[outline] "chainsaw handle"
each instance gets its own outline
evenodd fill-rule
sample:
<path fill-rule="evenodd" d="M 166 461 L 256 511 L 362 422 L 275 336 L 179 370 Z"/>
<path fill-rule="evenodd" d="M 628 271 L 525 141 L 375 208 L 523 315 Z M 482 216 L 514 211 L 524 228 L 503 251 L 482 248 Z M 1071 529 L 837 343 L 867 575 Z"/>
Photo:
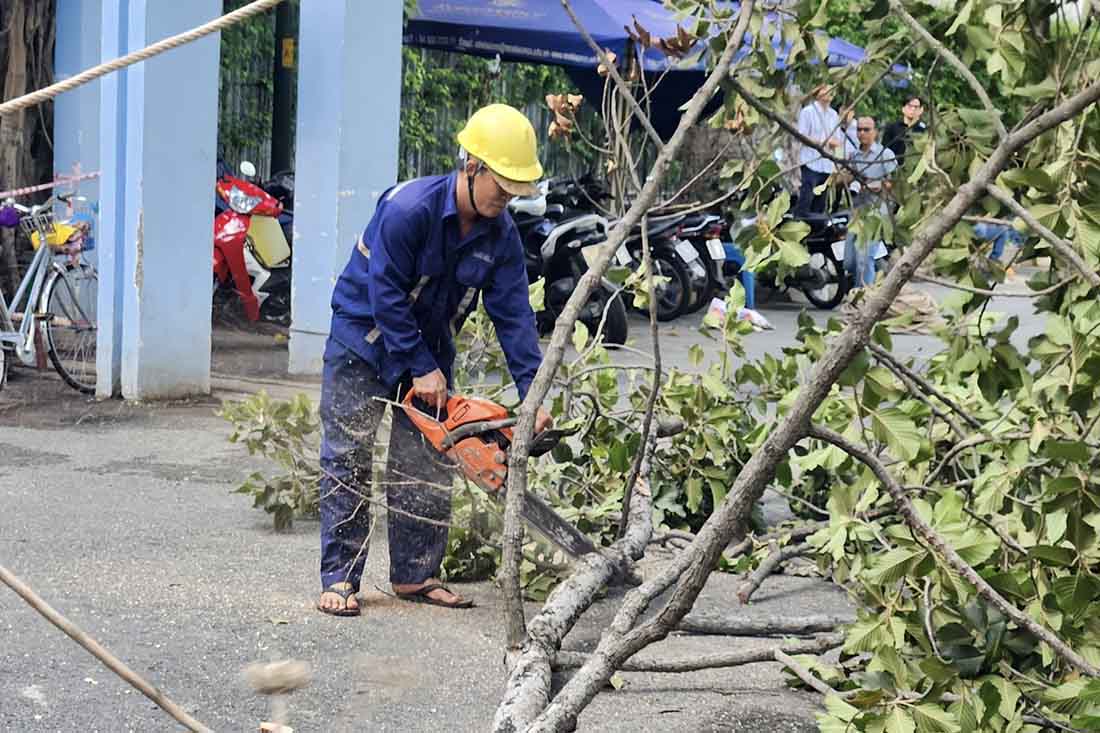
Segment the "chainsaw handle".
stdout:
<path fill-rule="evenodd" d="M 461 425 L 448 432 L 442 440 L 442 449 L 449 449 L 462 439 L 475 435 L 479 435 L 488 432 L 514 426 L 517 421 L 513 416 L 505 419 L 472 422 Z"/>

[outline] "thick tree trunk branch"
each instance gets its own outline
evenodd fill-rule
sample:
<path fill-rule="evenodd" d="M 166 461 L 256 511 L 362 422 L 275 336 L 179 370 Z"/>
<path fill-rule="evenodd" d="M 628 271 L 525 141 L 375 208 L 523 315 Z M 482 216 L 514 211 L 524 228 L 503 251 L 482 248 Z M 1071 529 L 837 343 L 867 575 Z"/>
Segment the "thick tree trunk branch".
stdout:
<path fill-rule="evenodd" d="M 652 515 L 651 494 L 648 481 L 650 462 L 656 441 L 654 432 L 643 450 L 644 456 L 625 536 L 600 553 L 589 554 L 582 559 L 573 573 L 551 593 L 539 614 L 531 620 L 523 648 L 512 661 L 505 693 L 494 717 L 493 732 L 498 733 L 517 733 L 525 730 L 544 708 L 549 695 L 551 682 L 551 664 L 563 638 L 596 599 L 598 592 L 614 578 L 625 574 L 632 568 L 634 559 L 642 554 L 652 534 Z"/>
<path fill-rule="evenodd" d="M 982 103 L 994 126 L 998 136 L 1002 141 L 1009 136 L 1001 118 L 999 110 L 994 106 L 985 88 L 981 85 L 968 66 L 961 61 L 957 56 L 938 40 L 911 15 L 905 9 L 901 0 L 889 0 L 890 5 L 896 15 L 927 45 L 939 56 L 956 70 L 963 77 Z"/>
<path fill-rule="evenodd" d="M 649 118 L 641 108 L 631 89 L 620 75 L 616 66 L 607 56 L 605 52 L 595 41 L 576 15 L 569 0 L 561 0 L 561 4 L 573 23 L 589 46 L 596 54 L 600 62 L 608 71 L 623 99 L 627 101 L 634 116 L 646 131 L 658 151 L 663 149 L 664 143 L 653 127 Z M 644 74 L 644 68 L 640 73 Z"/>
<path fill-rule="evenodd" d="M 1094 287 L 1100 287 L 1100 275 L 1093 271 L 1077 252 L 1071 243 L 1060 237 L 1042 224 L 1024 207 L 1014 199 L 1010 193 L 990 183 L 987 187 L 989 195 L 1008 208 L 1021 219 L 1041 237 L 1051 245 L 1059 255 L 1073 266 Z"/>
<path fill-rule="evenodd" d="M 566 685 L 531 730 L 548 731 L 565 730 L 622 663 L 649 644 L 664 637 L 690 609 L 724 547 L 743 529 L 745 520 L 793 445 L 805 435 L 811 418 L 851 360 L 866 345 L 871 329 L 885 314 L 903 286 L 946 233 L 950 231 L 1008 163 L 1014 153 L 1042 133 L 1075 116 L 1100 99 L 1100 82 L 1095 83 L 1006 137 L 968 182 L 958 187 L 950 201 L 921 228 L 897 264 L 851 318 L 845 330 L 832 339 L 828 348 L 788 411 L 742 469 L 729 494 L 704 525 L 693 545 L 674 566 L 683 571 L 668 602 L 654 618 L 634 628 L 638 618 L 656 595 L 647 597 L 649 582 L 631 592 L 588 663 Z"/>
<path fill-rule="evenodd" d="M 701 614 L 692 614 L 685 617 L 676 627 L 676 631 L 689 634 L 757 637 L 764 636 L 795 636 L 834 631 L 839 626 L 852 621 L 839 616 L 817 615 L 801 617 L 732 618 Z"/>
<path fill-rule="evenodd" d="M 1100 677 L 1100 670 L 1067 645 L 1065 641 L 1045 627 L 1035 621 L 998 593 L 929 525 L 920 517 L 905 491 L 877 457 L 865 448 L 850 441 L 834 431 L 815 425 L 810 428 L 809 435 L 838 447 L 870 468 L 898 505 L 899 512 L 911 529 L 949 565 L 977 590 L 978 594 L 1021 627 L 1026 629 L 1046 644 L 1069 665 L 1092 677 Z"/>
<path fill-rule="evenodd" d="M 680 673 L 709 669 L 739 666 L 747 664 L 774 661 L 777 653 L 796 654 L 818 654 L 844 644 L 844 634 L 836 633 L 814 639 L 788 642 L 776 647 L 751 650 L 742 650 L 699 655 L 686 659 L 632 659 L 624 662 L 619 669 L 625 672 Z M 562 651 L 557 654 L 554 665 L 557 669 L 578 668 L 588 661 L 590 655 L 578 652 Z"/>
<path fill-rule="evenodd" d="M 549 345 L 538 372 L 518 413 L 518 422 L 514 430 L 514 440 L 510 450 L 500 579 L 504 596 L 504 620 L 509 648 L 516 649 L 524 638 L 524 619 L 519 574 L 523 533 L 521 519 L 522 497 L 527 481 L 527 461 L 536 412 L 549 390 L 556 372 L 560 365 L 580 310 L 607 270 L 614 252 L 655 200 L 665 175 L 683 142 L 687 131 L 697 120 L 727 74 L 736 51 L 740 48 L 754 4 L 750 0 L 742 4 L 737 25 L 715 67 L 690 102 L 669 142 L 659 154 L 640 194 L 626 213 L 612 229 L 607 243 L 578 284 L 558 319 Z"/>

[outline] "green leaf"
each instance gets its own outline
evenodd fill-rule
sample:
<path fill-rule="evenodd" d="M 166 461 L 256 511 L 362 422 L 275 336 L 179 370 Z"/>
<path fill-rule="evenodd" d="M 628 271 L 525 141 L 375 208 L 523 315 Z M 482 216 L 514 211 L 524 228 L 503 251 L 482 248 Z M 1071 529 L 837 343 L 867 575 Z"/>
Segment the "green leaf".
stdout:
<path fill-rule="evenodd" d="M 918 553 L 908 549 L 896 548 L 891 550 L 881 557 L 865 575 L 866 579 L 870 582 L 885 585 L 891 585 L 906 575 L 913 564 Z"/>
<path fill-rule="evenodd" d="M 765 218 L 770 228 L 774 230 L 778 227 L 783 215 L 790 209 L 790 196 L 788 192 L 784 190 L 769 205 L 766 213 Z"/>
<path fill-rule="evenodd" d="M 612 470 L 621 473 L 625 473 L 630 470 L 632 463 L 629 449 L 625 442 L 616 440 L 611 444 L 609 465 Z"/>
<path fill-rule="evenodd" d="M 917 731 L 921 733 L 953 733 L 959 730 L 957 723 L 951 714 L 932 704 L 926 703 L 911 707 Z"/>
<path fill-rule="evenodd" d="M 1045 545 L 1037 545 L 1032 547 L 1028 551 L 1028 556 L 1033 559 L 1042 561 L 1045 565 L 1067 567 L 1073 565 L 1076 553 L 1068 548 Z"/>
<path fill-rule="evenodd" d="M 876 439 L 884 443 L 901 458 L 908 460 L 913 460 L 919 455 L 922 437 L 916 426 L 908 416 L 895 408 L 888 408 L 883 410 L 870 411 L 872 431 Z"/>
<path fill-rule="evenodd" d="M 914 733 L 916 729 L 915 722 L 900 705 L 892 708 L 885 721 L 885 729 L 886 733 Z"/>
<path fill-rule="evenodd" d="M 702 498 L 702 490 L 703 486 L 701 477 L 693 476 L 687 479 L 685 486 L 688 510 L 694 512 L 699 510 Z"/>
<path fill-rule="evenodd" d="M 1010 188 L 1033 187 L 1046 192 L 1054 191 L 1056 187 L 1052 179 L 1045 171 L 1038 169 L 1017 168 L 1005 171 L 1000 176 L 1002 183 Z"/>
<path fill-rule="evenodd" d="M 1081 572 L 1072 575 L 1055 578 L 1051 583 L 1052 590 L 1060 608 L 1067 613 L 1076 615 L 1086 610 L 1094 599 L 1100 594 L 1100 583 L 1097 579 Z"/>
<path fill-rule="evenodd" d="M 578 320 L 574 325 L 574 329 L 572 337 L 572 342 L 574 349 L 578 352 L 582 352 L 589 339 L 589 332 L 584 323 Z"/>
<path fill-rule="evenodd" d="M 1087 463 L 1090 457 L 1090 453 L 1088 448 L 1083 442 L 1077 441 L 1046 440 L 1043 446 L 1043 454 L 1050 458 L 1057 460 L 1064 460 L 1076 463 Z"/>
<path fill-rule="evenodd" d="M 970 16 L 973 10 L 974 0 L 968 0 L 959 11 L 954 21 L 945 34 L 947 36 L 953 35 L 960 27 L 966 26 L 969 22 Z"/>

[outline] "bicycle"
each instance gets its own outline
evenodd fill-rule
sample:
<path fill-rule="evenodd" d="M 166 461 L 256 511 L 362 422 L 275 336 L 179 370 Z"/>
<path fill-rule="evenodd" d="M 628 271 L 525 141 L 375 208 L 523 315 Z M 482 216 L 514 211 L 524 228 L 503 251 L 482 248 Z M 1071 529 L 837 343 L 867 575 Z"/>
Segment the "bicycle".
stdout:
<path fill-rule="evenodd" d="M 30 239 L 34 252 L 33 259 L 18 287 L 10 306 L 0 293 L 0 390 L 4 385 L 12 355 L 28 366 L 40 365 L 40 349 L 44 345 L 50 361 L 63 380 L 81 393 L 93 394 L 96 387 L 96 360 L 98 276 L 94 267 L 83 260 L 83 253 L 94 249 L 91 215 L 73 215 L 73 196 L 55 195 L 42 204 L 25 207 L 8 200 L 0 209 L 11 218 L 11 209 L 19 214 L 18 229 Z M 70 219 L 56 221 L 53 209 L 58 200 L 69 207 Z"/>

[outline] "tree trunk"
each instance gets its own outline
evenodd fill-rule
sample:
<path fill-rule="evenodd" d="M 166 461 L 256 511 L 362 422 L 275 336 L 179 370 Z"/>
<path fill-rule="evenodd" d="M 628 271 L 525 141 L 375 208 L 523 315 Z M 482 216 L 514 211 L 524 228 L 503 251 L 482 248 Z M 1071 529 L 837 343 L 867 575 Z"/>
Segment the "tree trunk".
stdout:
<path fill-rule="evenodd" d="M 0 4 L 0 85 L 3 101 L 14 99 L 52 81 L 53 71 L 55 8 L 54 0 L 16 0 Z M 50 139 L 52 120 L 52 103 L 47 103 L 34 110 L 25 110 L 0 118 L 0 190 L 31 185 L 47 179 L 52 169 L 52 145 Z M 12 230 L 0 230 L 0 287 L 8 299 L 13 295 L 19 279 L 16 239 Z"/>

